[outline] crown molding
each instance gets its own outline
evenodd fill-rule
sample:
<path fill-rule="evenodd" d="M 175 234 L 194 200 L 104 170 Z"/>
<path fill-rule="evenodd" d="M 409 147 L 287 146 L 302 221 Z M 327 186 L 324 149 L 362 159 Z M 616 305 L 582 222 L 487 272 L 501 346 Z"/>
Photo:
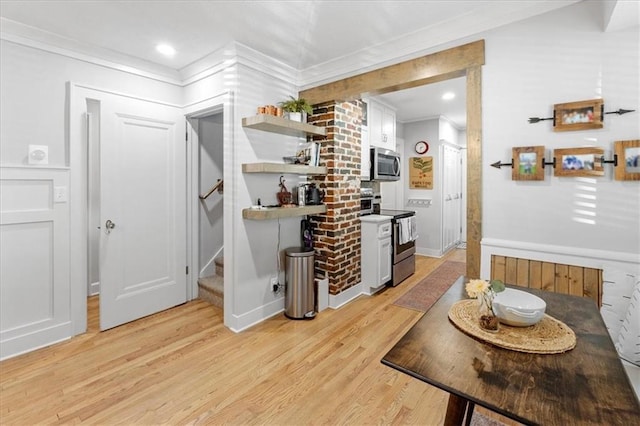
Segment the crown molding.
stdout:
<path fill-rule="evenodd" d="M 185 86 L 191 84 L 215 74 L 235 65 L 242 65 L 248 68 L 271 75 L 290 82 L 297 81 L 298 71 L 292 67 L 276 60 L 258 51 L 238 42 L 231 42 L 226 46 L 187 66 L 180 70 L 182 81 Z"/>
<path fill-rule="evenodd" d="M 98 49 L 90 49 L 72 41 L 44 31 L 8 20 L 0 17 L 1 30 L 0 40 L 58 55 L 99 66 L 158 81 L 181 87 L 186 86 L 221 72 L 237 64 L 278 77 L 289 82 L 296 82 L 298 75 L 298 71 L 291 67 L 265 55 L 240 43 L 233 42 L 223 48 L 216 51 L 178 71 L 152 64 L 122 55 L 118 55 Z M 150 66 L 156 71 L 151 71 L 144 68 Z M 108 56 L 118 56 L 112 60 Z"/>
<path fill-rule="evenodd" d="M 1 40 L 55 54 L 107 68 L 175 85 L 180 85 L 179 73 L 175 70 L 111 51 L 94 47 L 48 32 L 0 17 L 0 26 L 2 30 L 0 34 Z"/>

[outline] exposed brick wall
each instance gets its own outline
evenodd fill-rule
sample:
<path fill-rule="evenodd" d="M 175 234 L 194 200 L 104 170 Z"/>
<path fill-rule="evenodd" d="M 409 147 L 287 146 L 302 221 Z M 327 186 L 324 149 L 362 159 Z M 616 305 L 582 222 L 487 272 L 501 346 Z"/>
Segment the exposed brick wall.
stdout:
<path fill-rule="evenodd" d="M 315 106 L 313 115 L 308 117 L 308 123 L 327 128 L 327 138 L 315 138 L 321 145 L 321 158 L 320 163 L 328 167 L 328 175 L 314 177 L 313 181 L 326 193 L 324 201 L 327 206 L 327 213 L 310 218 L 314 226 L 314 246 L 318 255 L 317 270 L 329 277 L 329 293 L 335 295 L 361 282 L 360 264 L 361 254 L 361 232 L 359 216 L 360 198 L 361 132 L 362 110 L 360 101 L 321 104 Z"/>

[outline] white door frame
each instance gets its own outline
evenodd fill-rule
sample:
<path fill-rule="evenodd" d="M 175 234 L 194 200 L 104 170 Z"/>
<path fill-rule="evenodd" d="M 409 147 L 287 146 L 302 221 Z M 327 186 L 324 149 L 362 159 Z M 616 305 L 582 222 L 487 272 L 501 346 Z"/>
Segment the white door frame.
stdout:
<path fill-rule="evenodd" d="M 86 99 L 100 99 L 100 92 L 169 106 L 182 109 L 181 105 L 140 97 L 70 81 L 67 85 L 68 101 L 68 161 L 70 172 L 69 198 L 70 202 L 70 274 L 72 335 L 77 335 L 87 331 L 87 312 L 88 250 L 87 232 L 88 220 L 87 198 L 88 180 L 88 147 L 86 137 Z"/>
<path fill-rule="evenodd" d="M 223 202 L 224 227 L 225 231 L 223 236 L 225 253 L 233 254 L 233 245 L 232 232 L 226 232 L 233 229 L 232 201 L 233 187 L 232 173 L 233 167 L 233 92 L 228 90 L 217 95 L 187 106 L 183 109 L 187 123 L 188 144 L 187 149 L 187 236 L 188 240 L 187 255 L 187 263 L 190 271 L 188 279 L 187 296 L 190 300 L 197 298 L 198 294 L 198 272 L 199 246 L 198 242 L 199 230 L 199 178 L 198 174 L 199 154 L 199 142 L 197 134 L 197 119 L 219 113 L 223 113 L 223 179 L 225 183 Z M 225 257 L 224 292 L 224 325 L 230 324 L 232 313 L 233 287 L 233 255 Z"/>

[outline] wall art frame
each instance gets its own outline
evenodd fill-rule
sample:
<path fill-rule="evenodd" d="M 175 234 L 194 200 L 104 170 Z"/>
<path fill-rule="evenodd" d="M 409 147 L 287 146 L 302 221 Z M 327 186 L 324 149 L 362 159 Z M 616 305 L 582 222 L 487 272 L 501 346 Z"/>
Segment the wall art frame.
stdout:
<path fill-rule="evenodd" d="M 409 157 L 409 189 L 433 189 L 434 182 L 433 169 L 433 156 L 427 156 L 423 157 Z"/>
<path fill-rule="evenodd" d="M 603 163 L 604 149 L 599 147 L 583 147 L 579 148 L 566 148 L 554 150 L 554 158 L 556 162 L 554 170 L 554 176 L 569 177 L 582 177 L 603 176 L 604 172 Z"/>
<path fill-rule="evenodd" d="M 603 99 L 588 100 L 575 102 L 556 104 L 554 106 L 554 131 L 558 132 L 563 131 L 571 131 L 597 129 L 603 128 L 604 103 Z"/>
<path fill-rule="evenodd" d="M 629 181 L 640 181 L 640 140 L 627 140 L 623 141 L 614 141 L 614 153 L 617 158 L 614 174 L 616 180 Z"/>
<path fill-rule="evenodd" d="M 513 165 L 512 170 L 512 180 L 533 181 L 545 180 L 544 167 L 545 146 L 528 146 L 526 147 L 513 147 L 512 150 Z"/>

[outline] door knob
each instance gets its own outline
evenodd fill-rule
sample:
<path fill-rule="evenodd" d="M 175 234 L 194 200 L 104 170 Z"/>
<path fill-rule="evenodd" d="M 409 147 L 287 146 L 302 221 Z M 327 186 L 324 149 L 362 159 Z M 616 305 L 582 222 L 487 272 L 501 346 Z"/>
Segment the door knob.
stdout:
<path fill-rule="evenodd" d="M 115 228 L 115 223 L 110 220 L 107 220 L 105 223 L 105 230 L 106 234 L 110 234 L 111 230 Z"/>

